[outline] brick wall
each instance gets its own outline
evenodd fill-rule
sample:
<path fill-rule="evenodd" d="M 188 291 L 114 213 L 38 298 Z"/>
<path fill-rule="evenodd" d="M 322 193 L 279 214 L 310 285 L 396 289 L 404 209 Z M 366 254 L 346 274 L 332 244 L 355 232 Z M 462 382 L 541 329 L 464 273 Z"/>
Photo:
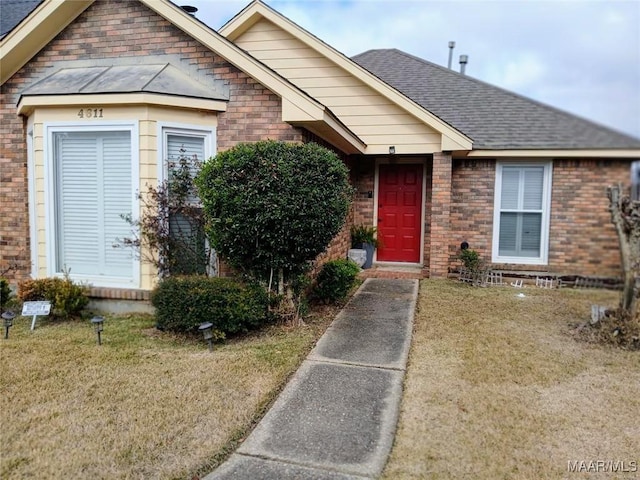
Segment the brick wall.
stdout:
<path fill-rule="evenodd" d="M 30 270 L 30 263 L 29 250 L 30 246 L 28 217 L 26 131 L 24 120 L 15 114 L 15 97 L 9 94 L 5 84 L 0 87 L 0 275 L 11 279 L 16 278 L 20 279 L 25 278 Z"/>
<path fill-rule="evenodd" d="M 620 276 L 620 264 L 617 235 L 611 223 L 606 194 L 606 186 L 620 182 L 629 185 L 629 161 L 580 159 L 576 160 L 555 160 L 553 168 L 549 253 L 549 266 L 499 264 L 494 267 L 510 270 L 536 271 L 560 274 L 571 274 L 605 276 Z M 455 160 L 452 181 L 453 189 L 451 211 L 451 239 L 448 244 L 450 269 L 456 268 L 460 263 L 456 258 L 459 253 L 459 244 L 464 240 L 486 260 L 490 262 L 493 233 L 493 211 L 495 176 L 495 160 Z"/>
<path fill-rule="evenodd" d="M 373 195 L 375 188 L 375 162 L 373 158 L 368 158 L 364 156 L 359 156 L 355 158 L 352 175 L 354 186 L 356 190 L 354 201 L 354 225 L 360 225 L 362 224 L 372 226 L 374 219 L 374 200 Z M 368 195 L 371 191 L 371 196 Z"/>
<path fill-rule="evenodd" d="M 630 160 L 611 160 L 579 159 L 579 160 L 554 161 L 549 256 L 550 269 L 560 272 L 579 273 L 585 275 L 612 276 L 620 276 L 621 270 L 618 239 L 608 209 L 609 203 L 606 193 L 606 186 L 622 183 L 627 188 L 630 183 Z"/>
<path fill-rule="evenodd" d="M 29 277 L 30 269 L 26 144 L 24 119 L 17 116 L 15 108 L 21 91 L 45 74 L 53 72 L 57 62 L 80 59 L 84 60 L 161 55 L 174 55 L 183 64 L 197 69 L 201 74 L 224 80 L 230 89 L 230 100 L 227 111 L 218 115 L 217 144 L 219 150 L 224 150 L 242 141 L 255 141 L 265 139 L 276 139 L 290 141 L 302 141 L 302 131 L 281 121 L 281 103 L 280 98 L 137 1 L 99 0 L 93 4 L 26 65 L 1 87 L 0 116 L 0 203 L 2 207 L 0 218 L 0 273 L 10 264 L 16 263 L 20 269 L 9 278 L 17 280 Z"/>
<path fill-rule="evenodd" d="M 429 265 L 429 276 L 434 277 L 440 277 L 447 276 L 449 268 L 449 261 L 452 239 L 450 224 L 451 202 L 452 196 L 451 186 L 452 178 L 452 161 L 450 153 L 435 153 L 433 157 L 432 172 L 432 183 L 430 217 L 431 217 Z"/>
<path fill-rule="evenodd" d="M 483 259 L 490 261 L 493 221 L 493 210 L 495 175 L 495 160 L 454 160 L 452 179 L 451 235 L 448 247 L 450 265 L 452 268 L 461 263 L 456 259 L 460 252 L 460 245 L 463 241 L 467 241 L 472 249 L 477 251 Z"/>
<path fill-rule="evenodd" d="M 431 238 L 431 224 L 433 200 L 432 201 L 433 163 L 432 161 L 428 161 L 426 167 L 426 196 L 424 202 L 425 213 L 424 218 L 424 237 L 423 260 L 423 268 L 422 273 L 424 277 L 430 277 L 431 246 L 430 240 Z"/>

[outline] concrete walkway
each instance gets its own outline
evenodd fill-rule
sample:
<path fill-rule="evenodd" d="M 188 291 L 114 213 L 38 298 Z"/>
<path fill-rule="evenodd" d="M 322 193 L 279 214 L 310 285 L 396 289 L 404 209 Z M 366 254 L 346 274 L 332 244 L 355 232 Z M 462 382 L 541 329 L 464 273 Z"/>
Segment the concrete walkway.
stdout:
<path fill-rule="evenodd" d="M 418 280 L 367 279 L 330 326 L 262 420 L 229 460 L 204 479 L 278 479 L 341 480 L 379 477 L 384 467 L 395 435 L 418 289 Z"/>

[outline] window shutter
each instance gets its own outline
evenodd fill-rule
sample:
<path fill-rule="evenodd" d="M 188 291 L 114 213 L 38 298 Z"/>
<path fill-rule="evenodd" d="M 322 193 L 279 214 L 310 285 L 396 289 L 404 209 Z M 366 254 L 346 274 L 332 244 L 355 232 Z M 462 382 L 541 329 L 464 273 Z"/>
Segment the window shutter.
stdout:
<path fill-rule="evenodd" d="M 116 276 L 132 276 L 132 253 L 130 249 L 114 248 L 114 244 L 120 239 L 130 236 L 130 227 L 120 216 L 131 212 L 132 199 L 131 164 L 132 166 L 130 132 L 111 132 L 102 136 L 103 155 L 102 176 L 104 234 L 103 239 L 103 250 L 105 254 L 105 274 Z"/>
<path fill-rule="evenodd" d="M 56 193 L 57 271 L 69 270 L 74 274 L 131 278 L 133 273 L 132 253 L 127 249 L 113 248 L 114 242 L 130 235 L 128 224 L 119 216 L 131 212 L 132 191 L 131 182 L 131 140 L 129 131 L 115 132 L 76 132 L 54 133 L 56 156 L 55 161 L 57 177 Z"/>
<path fill-rule="evenodd" d="M 95 262 L 99 257 L 99 229 L 95 220 L 98 216 L 98 175 L 96 166 L 98 157 L 96 138 L 92 135 L 68 133 L 55 134 L 57 177 L 57 218 L 56 227 L 58 235 L 57 272 L 71 269 L 76 274 L 92 274 L 95 269 Z"/>

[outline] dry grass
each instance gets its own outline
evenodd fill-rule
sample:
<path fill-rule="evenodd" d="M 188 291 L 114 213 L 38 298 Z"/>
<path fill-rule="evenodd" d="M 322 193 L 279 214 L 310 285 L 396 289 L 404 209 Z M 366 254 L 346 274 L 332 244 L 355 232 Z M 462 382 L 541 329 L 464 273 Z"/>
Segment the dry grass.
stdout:
<path fill-rule="evenodd" d="M 432 479 L 470 478 L 479 479 L 552 479 L 582 477 L 568 471 L 568 461 L 622 461 L 640 466 L 640 354 L 576 341 L 569 333 L 570 325 L 589 319 L 591 303 L 616 306 L 619 293 L 607 291 L 522 289 L 525 298 L 515 297 L 519 291 L 512 288 L 474 288 L 451 281 L 424 281 L 422 285 L 398 432 L 385 475 L 387 479 L 419 478 Z M 607 474 L 603 478 L 638 478 L 639 472 Z M 588 478 L 602 478 L 592 474 Z"/>
<path fill-rule="evenodd" d="M 90 322 L 45 323 L 41 318 L 34 333 L 29 331 L 29 319 L 22 317 L 11 330 L 9 340 L 0 340 L 2 366 L 0 372 L 0 427 L 2 441 L 0 479 L 38 478 L 145 479 L 191 478 L 209 471 L 228 454 L 261 414 L 302 360 L 335 313 L 330 311 L 301 328 L 271 327 L 260 333 L 219 346 L 210 354 L 203 342 L 155 332 L 152 317 L 108 318 L 105 323 L 104 344 L 97 347 Z"/>

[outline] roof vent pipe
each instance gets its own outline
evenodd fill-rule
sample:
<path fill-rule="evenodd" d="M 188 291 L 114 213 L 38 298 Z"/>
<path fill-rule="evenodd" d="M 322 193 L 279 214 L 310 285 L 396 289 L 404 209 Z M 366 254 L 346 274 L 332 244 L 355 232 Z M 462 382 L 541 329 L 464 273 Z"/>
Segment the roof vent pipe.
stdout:
<path fill-rule="evenodd" d="M 449 41 L 448 45 L 449 49 L 448 64 L 448 69 L 451 69 L 452 65 L 453 52 L 455 45 L 455 41 Z"/>
<path fill-rule="evenodd" d="M 185 5 L 179 7 L 193 17 L 195 14 L 198 10 L 198 8 L 193 6 Z"/>
<path fill-rule="evenodd" d="M 466 64 L 468 63 L 468 55 L 460 55 L 459 59 L 460 67 L 460 73 L 463 75 L 465 75 Z"/>

